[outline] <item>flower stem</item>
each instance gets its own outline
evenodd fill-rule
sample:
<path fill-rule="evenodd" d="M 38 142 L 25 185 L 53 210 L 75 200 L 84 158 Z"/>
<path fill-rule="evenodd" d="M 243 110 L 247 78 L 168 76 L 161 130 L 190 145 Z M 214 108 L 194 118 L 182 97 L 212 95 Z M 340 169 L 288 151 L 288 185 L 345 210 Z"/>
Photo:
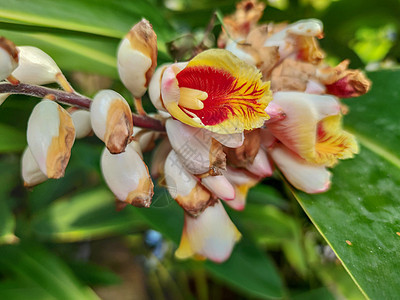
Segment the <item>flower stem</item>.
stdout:
<path fill-rule="evenodd" d="M 72 106 L 88 110 L 90 107 L 92 100 L 82 95 L 76 93 L 66 92 L 61 90 L 49 88 L 46 87 L 33 85 L 20 83 L 15 85 L 8 83 L 2 83 L 0 86 L 0 94 L 5 93 L 16 94 L 20 94 L 27 95 L 35 97 L 43 98 L 51 94 L 55 101 Z M 158 131 L 165 131 L 165 128 L 161 121 L 150 117 L 146 115 L 145 116 L 132 113 L 134 126 L 153 130 Z"/>

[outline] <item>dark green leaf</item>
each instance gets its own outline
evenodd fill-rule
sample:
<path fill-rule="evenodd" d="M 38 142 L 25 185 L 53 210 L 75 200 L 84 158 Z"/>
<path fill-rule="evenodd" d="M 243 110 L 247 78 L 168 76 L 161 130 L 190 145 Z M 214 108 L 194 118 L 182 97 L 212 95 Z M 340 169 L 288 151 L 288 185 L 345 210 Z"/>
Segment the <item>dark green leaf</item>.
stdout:
<path fill-rule="evenodd" d="M 26 144 L 26 137 L 25 133 L 20 131 L 15 128 L 5 124 L 0 124 L 0 153 L 13 152 L 21 151 L 25 148 Z"/>
<path fill-rule="evenodd" d="M 42 248 L 32 244 L 22 243 L 18 245 L 9 245 L 0 247 L 0 264 L 3 269 L 17 277 L 20 280 L 40 290 L 40 294 L 44 292 L 50 297 L 57 299 L 69 299 L 73 300 L 80 299 L 98 299 L 94 292 L 88 288 L 81 285 L 73 276 L 69 269 L 65 266 L 61 260 L 49 252 Z"/>
<path fill-rule="evenodd" d="M 345 124 L 358 138 L 361 145 L 361 153 L 354 159 L 341 162 L 333 171 L 334 175 L 331 189 L 327 192 L 319 195 L 310 195 L 293 191 L 297 199 L 317 228 L 333 249 L 342 262 L 346 269 L 365 295 L 373 299 L 377 298 L 384 299 L 397 298 L 400 293 L 400 279 L 399 275 L 400 263 L 398 256 L 400 249 L 400 215 L 399 211 L 400 201 L 400 126 L 397 109 L 399 99 L 400 71 L 396 70 L 375 72 L 369 74 L 373 82 L 373 87 L 370 93 L 358 99 L 349 100 L 350 112 L 345 118 Z"/>

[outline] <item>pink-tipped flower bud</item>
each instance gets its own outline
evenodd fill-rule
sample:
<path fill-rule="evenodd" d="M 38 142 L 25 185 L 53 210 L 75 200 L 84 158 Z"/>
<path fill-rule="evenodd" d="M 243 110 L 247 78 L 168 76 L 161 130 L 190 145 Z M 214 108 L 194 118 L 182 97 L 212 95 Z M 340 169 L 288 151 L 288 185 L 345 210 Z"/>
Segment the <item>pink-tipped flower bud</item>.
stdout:
<path fill-rule="evenodd" d="M 0 80 L 4 80 L 5 79 L 17 68 L 19 59 L 18 51 L 14 43 L 7 39 L 3 37 L 0 37 Z"/>
<path fill-rule="evenodd" d="M 96 94 L 90 108 L 90 116 L 92 128 L 97 137 L 103 141 L 110 152 L 114 154 L 123 152 L 131 138 L 133 131 L 133 122 L 131 110 L 126 100 L 121 95 L 114 91 L 110 90 L 102 90 Z"/>
<path fill-rule="evenodd" d="M 18 47 L 19 53 L 19 64 L 17 68 L 11 74 L 22 83 L 40 85 L 52 83 L 58 81 L 57 74 L 62 74 L 61 71 L 55 62 L 50 56 L 40 49 L 35 47 L 29 46 L 22 46 Z"/>
<path fill-rule="evenodd" d="M 47 180 L 48 179 L 46 175 L 40 170 L 39 165 L 38 165 L 29 148 L 27 146 L 22 156 L 21 167 L 22 178 L 23 178 L 25 187 L 31 187 L 41 183 Z"/>
<path fill-rule="evenodd" d="M 228 259 L 232 251 L 235 244 L 242 236 L 230 219 L 223 206 L 219 200 L 214 205 L 206 208 L 204 212 L 195 218 L 194 218 L 185 213 L 185 221 L 181 241 L 179 247 L 175 253 L 176 257 L 183 259 L 188 258 L 194 255 L 205 257 L 215 262 L 222 262 Z"/>
<path fill-rule="evenodd" d="M 36 105 L 32 112 L 28 121 L 27 136 L 28 145 L 41 171 L 49 178 L 59 178 L 63 176 L 71 154 L 71 149 L 75 139 L 75 130 L 71 116 L 57 103 L 50 100 L 44 99 Z"/>
<path fill-rule="evenodd" d="M 123 83 L 135 98 L 140 98 L 145 93 L 155 69 L 157 62 L 157 37 L 150 23 L 146 19 L 142 19 L 141 21 L 132 27 L 132 28 L 122 41 L 119 47 L 117 55 L 119 75 Z"/>
<path fill-rule="evenodd" d="M 153 193 L 153 183 L 150 177 L 147 167 L 141 157 L 136 151 L 132 143 L 126 147 L 125 152 L 118 154 L 112 154 L 106 149 L 104 149 L 101 159 L 101 167 L 104 178 L 108 186 L 119 201 L 122 201 L 138 207 L 148 207 L 150 206 Z"/>
<path fill-rule="evenodd" d="M 220 176 L 208 176 L 201 179 L 201 183 L 218 198 L 222 199 L 227 201 L 232 200 L 235 198 L 235 190 L 234 188 L 227 179 L 222 175 L 218 175 Z"/>

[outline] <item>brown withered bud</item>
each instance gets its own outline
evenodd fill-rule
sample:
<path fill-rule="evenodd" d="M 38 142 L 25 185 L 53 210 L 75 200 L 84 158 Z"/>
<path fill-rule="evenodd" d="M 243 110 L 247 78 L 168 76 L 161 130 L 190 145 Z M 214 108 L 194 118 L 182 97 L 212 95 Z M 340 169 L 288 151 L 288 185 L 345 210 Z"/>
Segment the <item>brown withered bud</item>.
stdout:
<path fill-rule="evenodd" d="M 19 60 L 18 50 L 13 42 L 9 40 L 4 37 L 0 37 L 0 80 L 4 80 L 5 79 L 17 68 Z"/>
<path fill-rule="evenodd" d="M 224 147 L 224 152 L 226 153 L 228 165 L 231 165 L 236 167 L 245 168 L 253 162 L 259 150 L 260 146 L 260 129 L 256 129 L 251 131 L 244 131 L 245 138 L 244 139 L 243 145 L 237 148 L 232 148 Z"/>

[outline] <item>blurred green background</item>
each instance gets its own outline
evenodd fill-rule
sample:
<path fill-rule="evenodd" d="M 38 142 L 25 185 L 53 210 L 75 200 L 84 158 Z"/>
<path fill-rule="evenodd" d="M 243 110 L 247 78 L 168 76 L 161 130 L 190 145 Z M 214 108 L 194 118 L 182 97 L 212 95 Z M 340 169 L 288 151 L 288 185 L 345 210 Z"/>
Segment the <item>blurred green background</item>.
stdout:
<path fill-rule="evenodd" d="M 358 136 L 362 150 L 358 158 L 341 163 L 335 170 L 332 190 L 323 195 L 311 196 L 295 192 L 276 174 L 251 190 L 244 212 L 227 211 L 245 237 L 235 248 L 231 258 L 223 264 L 199 261 L 177 261 L 173 255 L 179 241 L 183 222 L 183 213 L 162 187 L 157 186 L 151 209 L 127 208 L 119 213 L 115 211 L 113 196 L 106 187 L 100 171 L 99 160 L 103 144 L 93 136 L 75 142 L 65 177 L 59 180 L 50 180 L 32 189 L 24 189 L 20 174 L 20 156 L 26 144 L 25 130 L 30 113 L 38 99 L 12 95 L 0 108 L 0 299 L 283 299 L 395 299 L 400 293 L 399 231 L 400 129 L 397 113 L 399 97 L 400 73 L 397 69 L 400 56 L 399 32 L 400 28 L 400 0 L 272 0 L 263 2 L 268 4 L 261 22 L 295 21 L 305 18 L 320 18 L 324 24 L 325 38 L 319 42 L 328 55 L 327 61 L 334 64 L 349 57 L 352 68 L 367 68 L 373 83 L 373 91 L 359 99 L 348 100 L 351 111 L 345 119 L 346 128 Z M 35 45 L 51 55 L 79 92 L 92 96 L 99 88 L 114 88 L 131 101 L 130 95 L 118 80 L 115 54 L 119 41 L 133 25 L 144 16 L 151 22 L 158 36 L 159 50 L 159 64 L 175 58 L 174 46 L 190 50 L 203 40 L 204 31 L 217 8 L 223 15 L 234 12 L 236 1 L 144 0 L 127 1 L 117 0 L 0 0 L 0 34 L 12 40 L 18 45 Z M 213 44 L 221 29 L 218 21 L 206 42 Z M 151 153 L 144 158 L 150 163 Z"/>

